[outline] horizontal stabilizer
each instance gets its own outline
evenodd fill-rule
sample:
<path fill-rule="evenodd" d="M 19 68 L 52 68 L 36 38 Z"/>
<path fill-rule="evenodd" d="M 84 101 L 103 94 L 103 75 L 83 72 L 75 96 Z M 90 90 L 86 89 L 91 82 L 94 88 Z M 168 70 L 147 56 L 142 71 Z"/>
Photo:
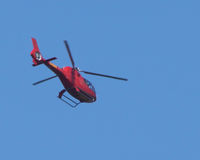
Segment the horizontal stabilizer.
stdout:
<path fill-rule="evenodd" d="M 48 59 L 44 61 L 39 62 L 36 64 L 32 64 L 33 66 L 37 66 L 46 62 L 52 61 L 58 59 L 55 57 Z"/>

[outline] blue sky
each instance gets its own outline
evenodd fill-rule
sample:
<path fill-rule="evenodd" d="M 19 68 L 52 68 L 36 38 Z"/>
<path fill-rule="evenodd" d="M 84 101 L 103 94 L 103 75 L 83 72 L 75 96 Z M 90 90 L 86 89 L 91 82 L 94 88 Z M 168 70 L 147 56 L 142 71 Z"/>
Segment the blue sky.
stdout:
<path fill-rule="evenodd" d="M 106 0 L 97 1 L 81 0 L 71 1 L 42 1 L 36 0 L 24 1 L 18 1 L 8 1 L 0 2 L 1 36 L 1 64 L 0 71 L 1 75 L 0 128 L 0 159 L 7 160 L 17 159 L 24 160 L 47 159 L 51 160 L 58 159 L 67 159 L 76 160 L 81 159 L 94 160 L 120 160 L 124 159 L 129 160 L 144 160 L 148 159 L 157 160 L 175 160 L 179 159 L 186 160 L 200 160 L 200 129 L 199 125 L 200 87 L 199 64 L 200 56 L 200 42 L 199 1 L 172 0 L 164 1 L 159 0 L 123 1 Z M 32 67 L 30 52 L 32 48 L 31 36 L 38 40 L 40 50 L 45 58 L 57 57 L 55 64 L 61 67 L 71 65 L 63 41 L 64 39 L 68 40 L 76 65 L 85 70 L 129 78 L 128 82 L 114 80 L 87 75 L 83 75 L 92 82 L 97 92 L 97 101 L 92 104 L 83 104 L 75 109 L 68 107 L 56 97 L 59 91 L 63 89 L 59 80 L 55 79 L 34 87 L 31 83 L 54 75 L 44 66 Z"/>

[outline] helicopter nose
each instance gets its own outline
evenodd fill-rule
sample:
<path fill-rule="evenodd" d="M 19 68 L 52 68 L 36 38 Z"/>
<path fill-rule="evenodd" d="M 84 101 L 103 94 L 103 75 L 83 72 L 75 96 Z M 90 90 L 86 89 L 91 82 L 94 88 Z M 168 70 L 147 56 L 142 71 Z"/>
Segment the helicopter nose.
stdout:
<path fill-rule="evenodd" d="M 95 102 L 96 101 L 96 97 L 93 97 L 92 101 Z"/>

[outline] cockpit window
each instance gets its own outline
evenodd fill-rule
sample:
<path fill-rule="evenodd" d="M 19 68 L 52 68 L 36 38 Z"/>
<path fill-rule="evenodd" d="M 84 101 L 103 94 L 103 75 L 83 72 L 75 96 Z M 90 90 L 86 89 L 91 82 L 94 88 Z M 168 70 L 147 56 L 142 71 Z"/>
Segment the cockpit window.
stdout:
<path fill-rule="evenodd" d="M 91 82 L 86 79 L 84 79 L 85 82 L 90 89 L 94 92 L 95 92 L 95 89 Z"/>

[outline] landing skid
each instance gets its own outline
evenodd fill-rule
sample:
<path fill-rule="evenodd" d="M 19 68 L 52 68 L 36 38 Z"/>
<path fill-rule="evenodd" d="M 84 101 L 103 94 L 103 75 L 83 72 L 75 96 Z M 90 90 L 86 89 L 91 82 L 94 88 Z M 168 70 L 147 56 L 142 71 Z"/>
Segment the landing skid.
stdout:
<path fill-rule="evenodd" d="M 67 90 L 64 89 L 60 92 L 59 93 L 58 98 L 60 99 L 71 107 L 74 108 L 78 106 L 81 102 L 76 102 L 70 98 L 65 95 L 64 96 L 64 92 Z"/>

